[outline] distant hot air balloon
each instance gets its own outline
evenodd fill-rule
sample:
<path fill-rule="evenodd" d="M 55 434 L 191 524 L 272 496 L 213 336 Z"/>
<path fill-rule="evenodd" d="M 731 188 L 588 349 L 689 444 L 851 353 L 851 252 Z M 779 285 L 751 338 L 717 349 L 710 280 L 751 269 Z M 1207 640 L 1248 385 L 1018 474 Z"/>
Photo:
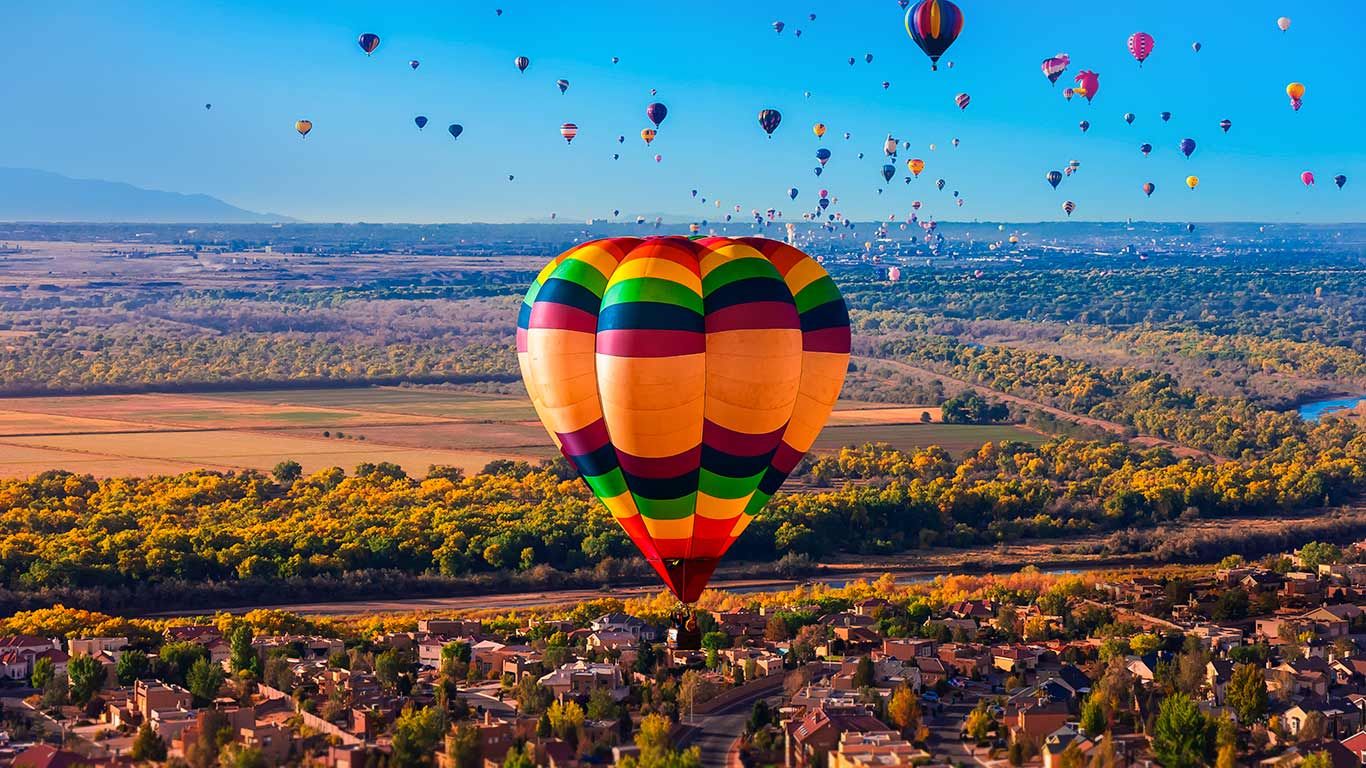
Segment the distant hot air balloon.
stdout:
<path fill-rule="evenodd" d="M 311 121 L 306 119 L 296 120 L 295 128 L 301 137 L 306 137 L 312 129 L 313 125 Z"/>
<path fill-rule="evenodd" d="M 946 180 L 941 178 L 936 180 L 936 185 L 937 189 L 941 191 L 943 190 L 946 184 Z"/>
<path fill-rule="evenodd" d="M 848 63 L 850 66 L 854 66 L 856 62 L 856 61 L 855 57 L 849 57 L 848 59 Z"/>
<path fill-rule="evenodd" d="M 788 194 L 789 198 L 795 200 L 799 193 L 798 189 L 794 187 L 788 189 Z"/>
<path fill-rule="evenodd" d="M 428 117 L 420 115 L 414 118 L 414 122 L 420 130 L 423 129 L 428 122 Z"/>
<path fill-rule="evenodd" d="M 624 143 L 625 139 L 625 135 L 619 135 L 617 140 L 618 140 L 619 145 L 620 144 Z"/>
<path fill-rule="evenodd" d="M 952 146 L 956 148 L 960 145 L 960 140 L 957 138 L 953 138 L 951 142 Z"/>
<path fill-rule="evenodd" d="M 1152 36 L 1145 32 L 1135 32 L 1128 39 L 1127 46 L 1130 53 L 1138 62 L 1141 68 L 1142 64 L 1151 53 L 1154 47 L 1154 40 Z"/>
<path fill-rule="evenodd" d="M 1277 27 L 1283 32 L 1287 32 L 1291 25 L 1291 18 L 1283 16 L 1277 19 Z"/>
<path fill-rule="evenodd" d="M 817 138 L 821 138 L 827 133 L 827 127 L 822 123 L 817 123 L 813 125 L 812 131 Z"/>
<path fill-rule="evenodd" d="M 1041 66 L 1041 70 L 1051 84 L 1055 84 L 1059 78 L 1070 64 L 1070 57 L 1064 53 L 1060 53 L 1055 56 L 1043 60 Z"/>
<path fill-rule="evenodd" d="M 662 162 L 662 155 L 657 153 L 654 157 L 655 162 L 658 163 Z"/>
<path fill-rule="evenodd" d="M 924 161 L 918 158 L 914 158 L 907 161 L 908 170 L 910 170 L 914 177 L 918 177 L 925 167 Z"/>
<path fill-rule="evenodd" d="M 1225 134 L 1230 130 L 1232 124 L 1230 120 L 1224 119 L 1220 121 L 1219 125 Z"/>
<path fill-rule="evenodd" d="M 1334 181 L 1336 185 L 1341 190 L 1347 182 L 1347 176 L 1343 174 L 1339 174 L 1334 177 Z"/>
<path fill-rule="evenodd" d="M 503 15 L 503 11 L 500 7 L 500 9 L 495 9 L 495 14 L 500 17 Z"/>
<path fill-rule="evenodd" d="M 898 141 L 889 134 L 884 143 L 884 151 L 887 156 L 894 157 L 897 151 Z"/>
<path fill-rule="evenodd" d="M 212 108 L 212 104 L 211 103 L 207 103 L 203 107 L 207 110 L 205 111 L 213 109 Z"/>
<path fill-rule="evenodd" d="M 881 174 L 885 181 L 889 181 L 894 176 L 896 171 L 894 165 L 886 164 L 881 167 Z"/>
<path fill-rule="evenodd" d="M 885 90 L 890 88 L 890 82 L 888 81 L 883 81 L 882 84 L 882 88 Z"/>
<path fill-rule="evenodd" d="M 372 33 L 364 33 L 359 36 L 358 40 L 358 44 L 363 51 L 367 56 L 372 54 L 377 48 L 380 43 L 380 37 Z"/>
<path fill-rule="evenodd" d="M 1099 86 L 1098 74 L 1089 70 L 1083 70 L 1073 79 L 1077 84 L 1075 91 L 1086 98 L 1088 103 L 1092 101 L 1098 92 Z"/>
<path fill-rule="evenodd" d="M 569 86 L 569 81 L 566 79 L 557 79 L 556 84 L 562 94 L 566 93 Z"/>
<path fill-rule="evenodd" d="M 900 280 L 901 276 L 901 270 L 898 266 L 893 266 L 888 269 L 888 278 L 889 282 L 896 282 Z"/>
<path fill-rule="evenodd" d="M 530 59 L 525 56 L 517 56 L 514 60 L 515 65 L 519 71 L 524 72 L 530 66 Z"/>
<path fill-rule="evenodd" d="M 666 118 L 668 114 L 668 109 L 664 104 L 657 102 L 653 102 L 647 106 L 646 113 L 648 119 L 658 128 Z"/>
<path fill-rule="evenodd" d="M 577 125 L 571 122 L 565 122 L 560 129 L 560 135 L 565 139 L 567 143 L 572 143 L 572 141 L 578 133 L 578 129 Z"/>
<path fill-rule="evenodd" d="M 864 58 L 866 63 L 872 64 L 874 58 L 873 54 L 869 53 L 866 53 Z"/>
<path fill-rule="evenodd" d="M 697 600 L 721 558 L 814 442 L 836 400 L 848 365 L 849 339 L 847 312 L 835 282 L 810 257 L 779 241 L 756 238 L 624 238 L 594 241 L 569 250 L 542 270 L 523 303 L 517 331 L 518 361 L 534 407 L 555 443 L 677 598 L 688 605 Z"/>
<path fill-rule="evenodd" d="M 1068 169 L 1073 171 L 1078 170 L 1081 164 L 1079 160 L 1074 159 L 1069 161 L 1068 165 Z"/>
<path fill-rule="evenodd" d="M 1083 120 L 1079 122 L 1079 126 L 1080 130 L 1084 133 L 1089 130 L 1090 124 L 1088 120 Z"/>
<path fill-rule="evenodd" d="M 657 131 L 654 129 L 643 129 L 640 133 L 642 139 L 647 145 L 650 145 L 657 135 Z"/>
<path fill-rule="evenodd" d="M 1142 185 L 1143 192 L 1145 192 L 1146 196 L 1150 197 L 1155 189 L 1155 185 L 1151 182 L 1147 182 Z"/>
<path fill-rule="evenodd" d="M 1186 182 L 1187 186 L 1192 190 L 1196 189 L 1199 183 L 1199 177 L 1192 175 L 1187 177 Z"/>
<path fill-rule="evenodd" d="M 1140 145 L 1140 150 L 1145 157 L 1149 155 L 1152 150 L 1152 145 L 1149 143 L 1144 143 Z"/>
<path fill-rule="evenodd" d="M 1315 181 L 1314 173 L 1306 170 L 1300 176 L 1302 182 L 1306 187 L 1314 185 Z"/>
<path fill-rule="evenodd" d="M 1192 48 L 1194 52 L 1198 53 L 1202 48 L 1202 44 L 1197 41 L 1192 43 Z"/>
<path fill-rule="evenodd" d="M 774 21 L 771 26 L 777 34 L 781 34 L 784 29 L 786 25 L 783 21 Z"/>
<path fill-rule="evenodd" d="M 966 93 L 959 93 L 955 98 L 955 102 L 961 110 L 965 110 L 970 102 L 970 96 Z"/>
<path fill-rule="evenodd" d="M 1196 142 L 1190 138 L 1183 138 L 1178 146 L 1180 150 L 1188 159 L 1196 149 Z"/>
<path fill-rule="evenodd" d="M 1122 117 L 1126 123 L 1131 125 L 1135 121 L 1135 116 L 1132 112 L 1128 112 Z"/>
<path fill-rule="evenodd" d="M 1057 170 L 1054 170 L 1047 173 L 1045 177 L 1047 181 L 1055 190 L 1063 179 L 1063 173 Z"/>
<path fill-rule="evenodd" d="M 1160 113 L 1160 119 L 1164 122 L 1168 122 L 1173 114 L 1169 111 L 1164 111 Z"/>
<path fill-rule="evenodd" d="M 761 127 L 770 138 L 775 130 L 779 127 L 782 117 L 780 112 L 775 109 L 762 109 L 758 115 L 758 120 Z"/>
<path fill-rule="evenodd" d="M 816 157 L 821 166 L 824 166 L 831 156 L 830 150 L 823 148 L 819 148 L 816 152 Z"/>
<path fill-rule="evenodd" d="M 1065 100 L 1070 101 L 1073 97 L 1075 91 L 1072 87 L 1064 88 L 1063 93 Z"/>
<path fill-rule="evenodd" d="M 949 0 L 921 0 L 908 10 L 904 20 L 907 32 L 913 40 L 932 61 L 932 70 L 937 69 L 937 62 L 958 37 L 964 27 L 964 17 L 959 7 Z"/>
<path fill-rule="evenodd" d="M 418 69 L 420 65 L 420 61 L 414 59 L 409 61 L 410 69 L 414 70 Z"/>
<path fill-rule="evenodd" d="M 1067 200 L 1062 204 L 1062 208 L 1065 212 L 1068 217 L 1072 214 L 1076 207 L 1075 203 L 1071 200 Z"/>
<path fill-rule="evenodd" d="M 1303 83 L 1297 82 L 1292 82 L 1287 85 L 1285 90 L 1293 109 L 1298 111 L 1302 102 L 1302 99 L 1306 89 Z"/>

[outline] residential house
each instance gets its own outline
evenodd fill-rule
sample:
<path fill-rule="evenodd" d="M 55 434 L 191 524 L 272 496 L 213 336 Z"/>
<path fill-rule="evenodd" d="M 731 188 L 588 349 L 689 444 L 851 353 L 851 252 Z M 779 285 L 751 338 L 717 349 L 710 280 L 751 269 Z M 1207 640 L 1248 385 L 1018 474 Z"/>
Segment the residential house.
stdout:
<path fill-rule="evenodd" d="M 844 706 L 829 704 L 809 708 L 799 716 L 784 722 L 785 742 L 785 768 L 821 768 L 828 765 L 828 755 L 836 750 L 842 735 L 849 732 L 858 733 L 885 732 L 889 730 L 887 725 L 870 714 L 862 706 Z"/>

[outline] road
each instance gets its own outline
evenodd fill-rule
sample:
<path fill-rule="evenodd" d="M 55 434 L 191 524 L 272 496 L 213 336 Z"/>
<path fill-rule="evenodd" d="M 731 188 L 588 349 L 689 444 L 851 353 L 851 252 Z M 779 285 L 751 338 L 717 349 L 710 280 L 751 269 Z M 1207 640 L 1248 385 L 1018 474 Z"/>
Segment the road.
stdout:
<path fill-rule="evenodd" d="M 732 749 L 743 732 L 748 718 L 745 713 L 699 716 L 696 723 L 701 725 L 701 730 L 692 739 L 690 745 L 699 747 L 701 754 L 701 763 L 706 768 L 731 768 L 730 758 Z"/>

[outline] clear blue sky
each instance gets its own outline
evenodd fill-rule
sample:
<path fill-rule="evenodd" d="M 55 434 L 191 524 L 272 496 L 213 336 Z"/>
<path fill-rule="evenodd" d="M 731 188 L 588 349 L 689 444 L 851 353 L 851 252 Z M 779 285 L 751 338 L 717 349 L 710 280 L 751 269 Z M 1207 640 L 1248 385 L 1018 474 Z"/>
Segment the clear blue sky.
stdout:
<path fill-rule="evenodd" d="M 657 212 L 719 219 L 717 209 L 692 201 L 689 190 L 745 209 L 779 207 L 791 218 L 812 206 L 822 186 L 841 199 L 837 208 L 858 219 L 904 217 L 916 198 L 941 219 L 1032 220 L 1061 218 L 1061 201 L 1076 200 L 1079 219 L 1358 221 L 1366 220 L 1366 87 L 1366 4 L 1358 0 L 1156 0 L 1053 4 L 1012 0 L 960 0 L 967 27 L 935 74 L 905 32 L 894 0 L 643 3 L 547 0 L 289 3 L 276 0 L 52 1 L 11 4 L 0 61 L 0 164 L 214 195 L 245 208 L 325 221 L 515 221 Z M 913 142 L 885 195 L 879 196 L 882 140 L 889 132 Z M 652 87 L 671 112 L 653 148 L 639 140 Z M 1102 75 L 1094 105 L 1060 96 L 1073 74 L 1089 67 Z M 1124 43 L 1136 29 L 1156 37 L 1156 51 L 1140 70 Z M 1039 73 L 1040 60 L 1064 50 L 1074 63 L 1055 88 Z M 780 108 L 785 120 L 771 141 L 759 129 L 755 115 L 763 107 Z M 1042 176 L 1074 158 L 1082 170 L 1052 192 Z M 1283 90 L 1292 79 L 1308 85 L 1303 110 L 1292 113 Z M 928 168 L 909 188 L 900 181 L 908 155 L 925 158 Z M 380 49 L 368 59 L 355 43 L 362 31 L 381 35 Z M 819 145 L 835 153 L 821 179 L 812 174 Z M 1191 160 L 1180 157 L 1176 144 L 1189 135 L 1200 145 Z M 581 126 L 572 147 L 557 135 L 564 120 Z M 303 116 L 316 125 L 305 142 L 291 128 Z M 1318 176 L 1318 188 L 1306 191 L 1297 178 L 1307 168 Z M 972 95 L 966 113 L 952 102 L 960 90 Z M 444 130 L 453 121 L 466 127 L 457 143 Z M 511 63 L 518 54 L 533 59 L 525 75 Z M 810 131 L 817 120 L 830 127 L 822 143 Z M 1276 30 L 1280 14 L 1295 20 L 1289 34 Z M 1341 193 L 1330 181 L 1339 172 L 1352 179 Z M 1194 194 L 1183 187 L 1189 172 L 1202 178 Z M 421 134 L 411 122 L 418 113 L 432 120 Z M 963 209 L 950 206 L 954 188 L 968 201 Z M 1150 200 L 1139 189 L 1149 179 L 1159 187 Z M 1147 160 L 1136 149 L 1146 140 L 1156 147 Z M 553 83 L 562 76 L 572 83 L 563 97 Z M 1227 136 L 1216 125 L 1225 116 L 1235 123 Z M 785 197 L 790 185 L 802 190 L 796 204 Z M 776 18 L 788 25 L 780 36 L 769 27 Z"/>

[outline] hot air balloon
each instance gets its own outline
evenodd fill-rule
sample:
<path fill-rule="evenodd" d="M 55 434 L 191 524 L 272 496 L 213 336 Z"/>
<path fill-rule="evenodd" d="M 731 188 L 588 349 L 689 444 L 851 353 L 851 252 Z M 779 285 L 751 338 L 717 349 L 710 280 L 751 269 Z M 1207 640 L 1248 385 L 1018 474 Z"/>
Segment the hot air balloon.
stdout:
<path fill-rule="evenodd" d="M 515 65 L 519 71 L 524 72 L 530 66 L 530 59 L 525 56 L 517 56 L 514 60 Z"/>
<path fill-rule="evenodd" d="M 560 129 L 560 135 L 565 139 L 567 143 L 572 143 L 572 141 L 578 133 L 578 128 L 576 124 L 569 122 L 565 122 Z"/>
<path fill-rule="evenodd" d="M 885 181 L 889 181 L 895 174 L 895 167 L 890 164 L 884 164 L 881 169 L 881 174 Z"/>
<path fill-rule="evenodd" d="M 1131 125 L 1135 121 L 1135 116 L 1133 112 L 1128 112 L 1122 117 L 1126 123 Z"/>
<path fill-rule="evenodd" d="M 688 604 L 696 602 L 721 558 L 810 447 L 835 404 L 849 361 L 848 313 L 834 281 L 814 260 L 782 242 L 757 238 L 648 239 L 622 238 L 585 243 L 559 256 L 541 271 L 522 304 L 517 333 L 518 363 L 534 406 L 549 435 L 677 598 Z"/>
<path fill-rule="evenodd" d="M 1151 182 L 1147 182 L 1142 185 L 1143 192 L 1145 192 L 1146 196 L 1150 197 L 1155 189 L 1155 185 Z"/>
<path fill-rule="evenodd" d="M 907 161 L 907 166 L 914 177 L 918 177 L 925 167 L 924 161 L 918 158 L 914 158 Z"/>
<path fill-rule="evenodd" d="M 663 103 L 655 102 L 648 105 L 646 111 L 647 118 L 658 128 L 666 118 L 668 114 L 668 109 Z"/>
<path fill-rule="evenodd" d="M 612 157 L 614 161 L 619 159 L 620 156 L 619 153 L 613 153 Z"/>
<path fill-rule="evenodd" d="M 1062 204 L 1062 208 L 1065 212 L 1068 217 L 1072 214 L 1076 207 L 1075 202 L 1068 200 Z"/>
<path fill-rule="evenodd" d="M 1339 174 L 1334 177 L 1334 181 L 1336 185 L 1341 190 L 1347 182 L 1347 175 Z"/>
<path fill-rule="evenodd" d="M 1067 166 L 1069 170 L 1076 171 L 1081 165 L 1080 161 L 1074 159 L 1069 161 L 1068 166 Z"/>
<path fill-rule="evenodd" d="M 1180 150 L 1188 159 L 1196 149 L 1196 142 L 1190 138 L 1183 138 L 1178 146 Z"/>
<path fill-rule="evenodd" d="M 1130 53 L 1139 62 L 1140 68 L 1142 64 L 1151 53 L 1154 47 L 1154 40 L 1152 36 L 1145 32 L 1135 32 L 1128 39 L 1127 46 Z"/>
<path fill-rule="evenodd" d="M 203 106 L 207 111 L 212 109 L 212 105 L 211 103 L 207 103 Z"/>
<path fill-rule="evenodd" d="M 420 65 L 420 61 L 414 59 L 409 61 L 410 69 L 414 70 L 418 69 Z"/>
<path fill-rule="evenodd" d="M 1197 41 L 1192 43 L 1192 48 L 1194 52 L 1198 53 L 1202 48 L 1202 44 Z"/>
<path fill-rule="evenodd" d="M 376 35 L 372 33 L 364 33 L 359 36 L 358 40 L 358 44 L 363 51 L 367 56 L 372 54 L 377 48 L 380 42 L 380 38 Z"/>
<path fill-rule="evenodd" d="M 301 137 L 306 137 L 312 129 L 313 125 L 311 121 L 306 119 L 296 120 L 295 129 Z"/>
<path fill-rule="evenodd" d="M 698 190 L 694 189 L 691 190 L 691 195 L 693 198 L 697 198 L 698 194 Z"/>
<path fill-rule="evenodd" d="M 965 110 L 970 102 L 970 96 L 966 93 L 959 93 L 955 98 L 955 102 L 961 110 Z"/>
<path fill-rule="evenodd" d="M 761 128 L 771 137 L 774 131 L 779 127 L 782 117 L 780 111 L 773 109 L 764 109 L 759 112 L 758 119 Z"/>
<path fill-rule="evenodd" d="M 1164 122 L 1168 122 L 1173 114 L 1169 111 L 1164 111 L 1160 113 L 1160 119 Z"/>
<path fill-rule="evenodd" d="M 1149 155 L 1152 150 L 1152 145 L 1149 143 L 1144 143 L 1140 145 L 1140 150 L 1145 157 Z"/>
<path fill-rule="evenodd" d="M 424 128 L 427 123 L 429 122 L 427 117 L 419 115 L 414 118 L 414 122 L 420 130 Z"/>
<path fill-rule="evenodd" d="M 612 56 L 611 59 L 611 63 L 615 65 L 615 64 L 619 63 L 620 59 L 616 56 Z"/>
<path fill-rule="evenodd" d="M 511 174 L 509 174 L 507 178 L 510 182 L 514 180 L 515 176 Z"/>
<path fill-rule="evenodd" d="M 890 133 L 884 143 L 884 153 L 890 157 L 895 157 L 897 150 L 898 142 Z"/>
<path fill-rule="evenodd" d="M 1300 176 L 1302 183 L 1307 187 L 1314 185 L 1315 181 L 1315 178 L 1313 173 L 1309 171 L 1304 171 Z"/>
<path fill-rule="evenodd" d="M 904 20 L 907 32 L 913 40 L 932 61 L 932 70 L 937 69 L 937 62 L 957 38 L 963 29 L 964 17 L 958 6 L 948 0 L 921 0 L 908 10 Z"/>
<path fill-rule="evenodd" d="M 625 135 L 619 135 L 617 140 L 619 144 L 624 143 L 625 139 Z"/>
<path fill-rule="evenodd" d="M 557 79 L 556 84 L 562 94 L 566 93 L 569 86 L 569 81 L 566 79 Z"/>
<path fill-rule="evenodd" d="M 1041 66 L 1041 70 L 1051 84 L 1055 84 L 1059 78 L 1070 64 L 1070 57 L 1064 53 L 1060 53 L 1055 56 L 1043 60 Z"/>
<path fill-rule="evenodd" d="M 1192 223 L 1190 223 L 1186 225 L 1186 230 L 1189 234 L 1189 232 L 1194 232 L 1195 230 L 1195 225 Z"/>
<path fill-rule="evenodd" d="M 650 145 L 657 135 L 657 131 L 654 129 L 643 129 L 640 133 L 642 139 L 647 145 Z"/>
<path fill-rule="evenodd" d="M 1196 189 L 1199 183 L 1199 177 L 1192 175 L 1187 177 L 1186 182 L 1187 186 L 1192 190 Z"/>
<path fill-rule="evenodd" d="M 1298 111 L 1302 102 L 1302 99 L 1306 89 L 1303 83 L 1297 82 L 1292 82 L 1287 85 L 1285 90 L 1293 109 Z"/>
<path fill-rule="evenodd" d="M 775 32 L 779 34 L 784 30 L 786 25 L 783 21 L 774 21 L 771 25 Z"/>
<path fill-rule="evenodd" d="M 1047 181 L 1055 190 L 1063 179 L 1063 173 L 1057 170 L 1054 170 L 1047 173 L 1045 177 Z"/>
<path fill-rule="evenodd" d="M 956 148 L 960 145 L 960 140 L 957 138 L 953 138 L 951 142 L 952 146 Z"/>
<path fill-rule="evenodd" d="M 864 58 L 866 63 L 872 64 L 874 58 L 872 53 L 866 53 Z"/>
<path fill-rule="evenodd" d="M 885 90 L 890 88 L 890 82 L 888 81 L 883 81 L 882 84 L 882 88 Z"/>
<path fill-rule="evenodd" d="M 822 123 L 816 123 L 812 129 L 814 134 L 817 138 L 821 138 L 827 133 L 827 127 Z"/>
<path fill-rule="evenodd" d="M 1291 25 L 1291 18 L 1283 16 L 1277 19 L 1277 27 L 1283 32 L 1287 32 Z"/>
<path fill-rule="evenodd" d="M 1090 126 L 1089 121 L 1083 120 L 1079 122 L 1079 126 L 1080 130 L 1084 133 L 1088 131 Z"/>
<path fill-rule="evenodd" d="M 794 187 L 788 189 L 788 194 L 789 198 L 795 200 L 799 193 L 798 189 Z"/>
<path fill-rule="evenodd" d="M 816 157 L 821 166 L 824 166 L 831 156 L 831 152 L 825 148 L 819 148 L 816 152 Z"/>
<path fill-rule="evenodd" d="M 501 17 L 503 14 L 503 10 L 501 9 L 496 9 L 495 12 L 496 16 L 497 16 Z"/>
<path fill-rule="evenodd" d="M 946 184 L 946 180 L 941 178 L 936 180 L 936 186 L 938 190 L 942 191 Z"/>
<path fill-rule="evenodd" d="M 655 162 L 658 163 L 662 162 L 662 155 L 657 153 L 654 157 Z"/>
<path fill-rule="evenodd" d="M 1063 93 L 1065 100 L 1070 101 L 1073 97 L 1075 91 L 1072 87 L 1064 88 Z"/>
<path fill-rule="evenodd" d="M 1075 91 L 1080 95 L 1084 96 L 1089 104 L 1098 92 L 1099 86 L 1098 74 L 1089 70 L 1083 70 L 1073 79 L 1077 84 Z"/>
<path fill-rule="evenodd" d="M 1225 134 L 1230 130 L 1232 124 L 1230 120 L 1224 119 L 1220 121 L 1219 125 Z"/>

